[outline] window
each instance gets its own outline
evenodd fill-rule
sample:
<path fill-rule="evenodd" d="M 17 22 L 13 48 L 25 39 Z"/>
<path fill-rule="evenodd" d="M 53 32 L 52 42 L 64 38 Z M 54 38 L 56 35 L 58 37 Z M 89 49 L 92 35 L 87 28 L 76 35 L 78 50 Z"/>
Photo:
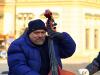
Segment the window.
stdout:
<path fill-rule="evenodd" d="M 34 14 L 30 12 L 31 13 L 18 13 L 16 16 L 16 35 L 18 35 L 18 36 L 22 34 L 28 25 L 28 22 L 34 18 Z"/>
<path fill-rule="evenodd" d="M 86 49 L 89 49 L 89 45 L 91 44 L 89 44 L 90 40 L 89 37 L 90 39 L 90 30 L 88 29 L 86 29 Z"/>
<path fill-rule="evenodd" d="M 94 32 L 94 46 L 96 50 L 98 47 L 98 36 L 99 32 L 98 34 L 98 29 L 95 29 Z"/>

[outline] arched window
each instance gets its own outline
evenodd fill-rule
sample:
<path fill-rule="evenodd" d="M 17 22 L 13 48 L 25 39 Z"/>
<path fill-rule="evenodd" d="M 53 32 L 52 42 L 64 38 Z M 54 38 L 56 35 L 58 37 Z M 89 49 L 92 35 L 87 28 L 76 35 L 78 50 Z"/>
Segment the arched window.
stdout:
<path fill-rule="evenodd" d="M 52 12 L 52 14 L 55 19 L 59 18 L 59 14 L 56 12 Z M 40 13 L 40 18 L 42 19 L 46 18 L 45 17 L 43 12 L 41 15 Z"/>
<path fill-rule="evenodd" d="M 28 25 L 28 22 L 34 18 L 34 14 L 32 13 L 18 13 L 16 16 L 16 35 L 19 35 L 17 36 L 21 35 Z"/>

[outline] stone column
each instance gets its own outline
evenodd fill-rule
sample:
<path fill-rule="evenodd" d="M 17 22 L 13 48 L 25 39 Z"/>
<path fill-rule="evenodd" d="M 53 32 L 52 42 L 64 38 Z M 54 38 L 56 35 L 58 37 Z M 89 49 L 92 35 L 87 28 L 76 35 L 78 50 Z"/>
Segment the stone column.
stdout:
<path fill-rule="evenodd" d="M 4 13 L 4 29 L 3 33 L 5 34 L 14 35 L 15 31 L 15 12 L 16 14 L 15 9 L 15 0 L 5 0 Z"/>

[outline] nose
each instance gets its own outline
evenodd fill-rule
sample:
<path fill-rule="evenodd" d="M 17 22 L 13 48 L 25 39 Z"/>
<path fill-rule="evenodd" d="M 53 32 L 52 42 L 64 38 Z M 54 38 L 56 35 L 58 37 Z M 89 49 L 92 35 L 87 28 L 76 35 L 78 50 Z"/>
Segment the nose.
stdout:
<path fill-rule="evenodd" d="M 41 33 L 39 33 L 38 36 L 41 37 L 44 35 Z"/>

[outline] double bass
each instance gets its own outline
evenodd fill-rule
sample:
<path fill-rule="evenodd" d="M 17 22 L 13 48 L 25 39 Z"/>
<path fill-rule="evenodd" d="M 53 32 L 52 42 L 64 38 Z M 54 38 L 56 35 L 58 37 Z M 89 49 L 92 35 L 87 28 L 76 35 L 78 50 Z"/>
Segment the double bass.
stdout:
<path fill-rule="evenodd" d="M 48 33 L 49 38 L 48 41 L 49 51 L 50 65 L 51 69 L 48 75 L 75 75 L 75 73 L 73 73 L 73 72 L 62 69 L 59 65 L 56 58 L 54 48 L 52 36 L 51 37 L 49 31 Z M 48 9 L 46 10 L 45 11 L 44 15 L 47 19 L 46 25 L 47 27 L 47 32 L 49 29 L 53 29 L 51 30 L 56 31 L 56 25 L 58 24 L 56 24 L 52 15 L 52 12 Z"/>

